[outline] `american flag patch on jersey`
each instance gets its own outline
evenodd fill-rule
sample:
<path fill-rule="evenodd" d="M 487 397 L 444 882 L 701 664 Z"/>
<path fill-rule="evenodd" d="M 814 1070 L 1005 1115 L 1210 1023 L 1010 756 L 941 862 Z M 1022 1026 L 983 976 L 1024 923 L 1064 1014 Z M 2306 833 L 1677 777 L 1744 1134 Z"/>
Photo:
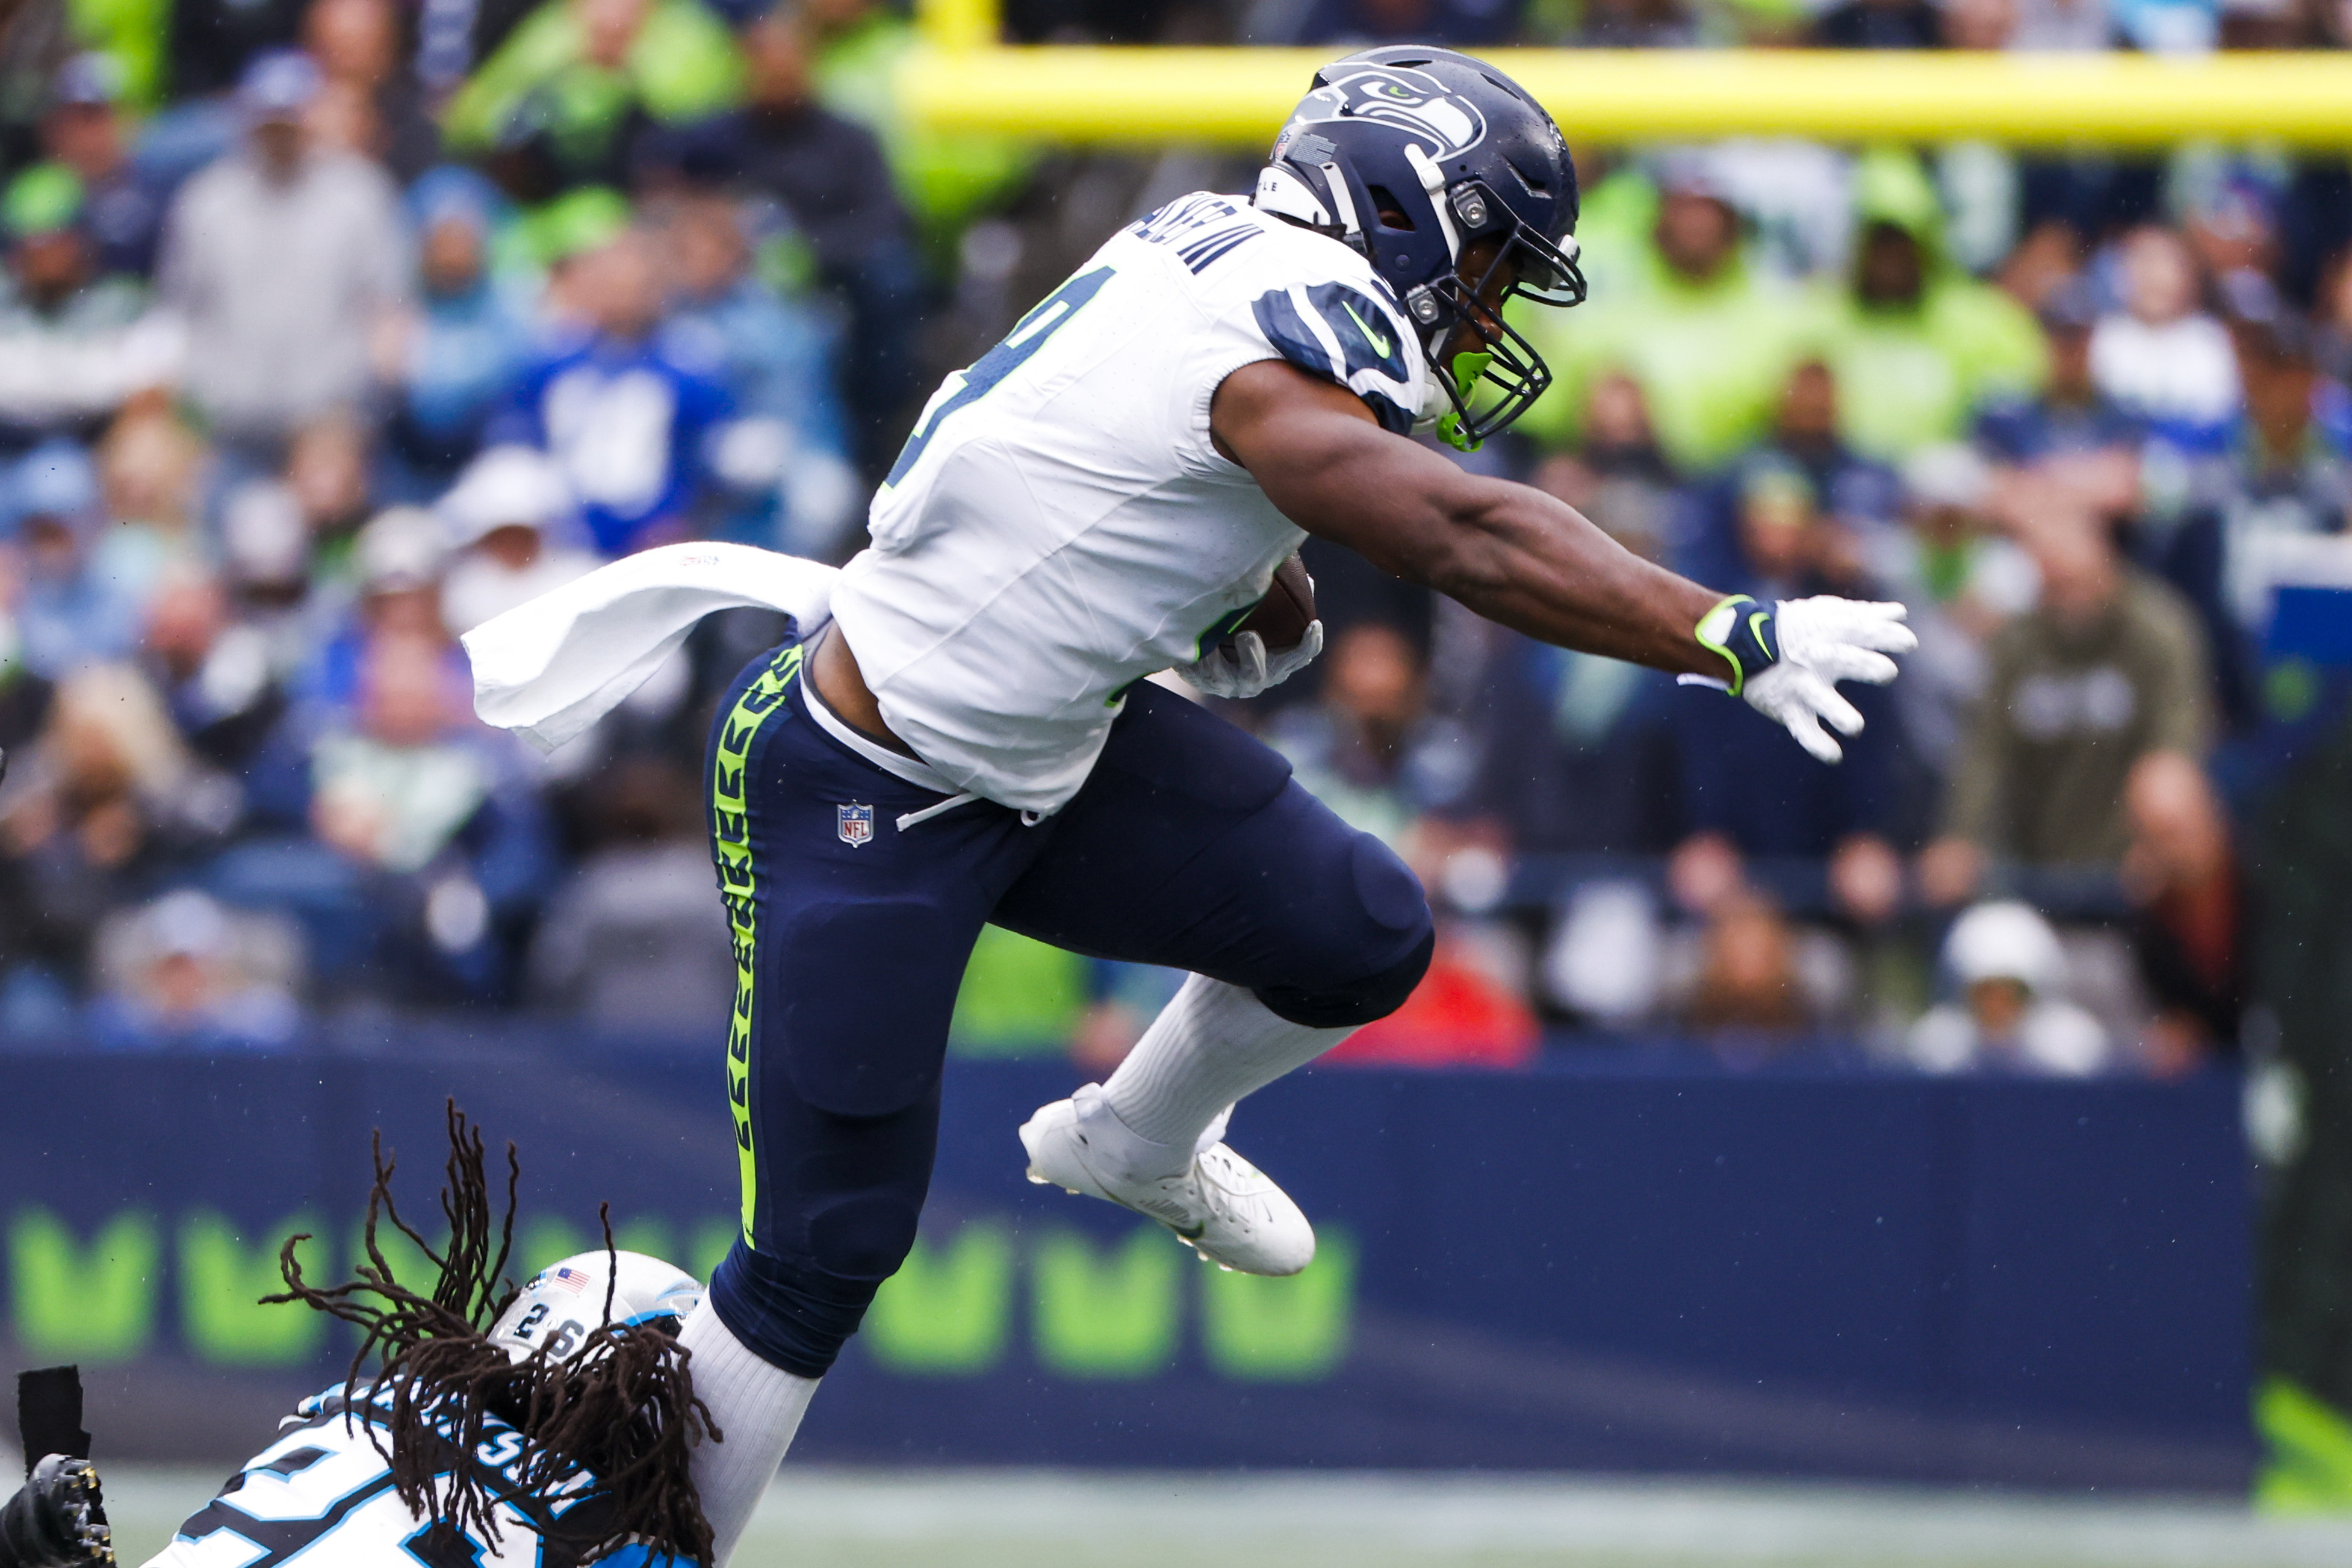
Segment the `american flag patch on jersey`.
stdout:
<path fill-rule="evenodd" d="M 559 1285 L 576 1294 L 583 1292 L 591 1281 L 591 1277 L 583 1271 L 564 1265 L 548 1270 L 546 1277 L 551 1285 Z"/>

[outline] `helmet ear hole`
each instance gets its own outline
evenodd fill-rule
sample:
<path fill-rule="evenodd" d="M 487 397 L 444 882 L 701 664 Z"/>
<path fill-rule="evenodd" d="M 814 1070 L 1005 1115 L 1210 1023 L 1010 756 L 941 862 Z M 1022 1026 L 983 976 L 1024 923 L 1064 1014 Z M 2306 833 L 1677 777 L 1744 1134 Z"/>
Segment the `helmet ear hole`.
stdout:
<path fill-rule="evenodd" d="M 1416 226 L 1408 210 L 1385 185 L 1373 184 L 1367 187 L 1367 193 L 1382 225 L 1388 229 L 1405 232 L 1416 232 Z"/>

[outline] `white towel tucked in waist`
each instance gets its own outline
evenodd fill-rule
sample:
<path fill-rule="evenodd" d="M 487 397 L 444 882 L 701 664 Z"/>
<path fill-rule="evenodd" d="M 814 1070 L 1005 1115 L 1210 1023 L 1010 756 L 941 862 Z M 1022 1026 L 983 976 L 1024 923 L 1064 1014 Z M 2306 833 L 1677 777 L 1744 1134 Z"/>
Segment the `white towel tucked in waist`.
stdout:
<path fill-rule="evenodd" d="M 625 558 L 489 620 L 460 639 L 473 664 L 476 711 L 487 724 L 517 731 L 542 751 L 551 751 L 583 732 L 640 685 L 680 644 L 704 614 L 742 606 L 771 609 L 791 615 L 805 636 L 826 620 L 836 568 L 748 546 L 702 542 L 661 547 Z"/>

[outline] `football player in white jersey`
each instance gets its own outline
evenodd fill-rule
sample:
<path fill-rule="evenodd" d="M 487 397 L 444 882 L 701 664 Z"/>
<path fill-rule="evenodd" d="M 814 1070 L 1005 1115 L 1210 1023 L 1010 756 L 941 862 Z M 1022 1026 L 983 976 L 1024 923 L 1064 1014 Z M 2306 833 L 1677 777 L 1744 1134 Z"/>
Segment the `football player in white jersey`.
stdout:
<path fill-rule="evenodd" d="M 1272 751 L 1146 677 L 1171 668 L 1205 691 L 1250 695 L 1312 658 L 1319 634 L 1281 652 L 1238 625 L 1308 532 L 1538 639 L 1671 671 L 1745 698 L 1826 762 L 1862 721 L 1834 683 L 1893 679 L 1902 608 L 1822 598 L 1768 606 L 1723 596 L 1638 559 L 1542 491 L 1467 473 L 1413 434 L 1474 445 L 1525 411 L 1549 375 L 1505 308 L 1578 303 L 1575 173 L 1558 126 L 1492 67 L 1444 50 L 1389 47 L 1326 67 L 1282 132 L 1252 197 L 1193 193 L 1127 227 L 931 401 L 870 508 L 872 541 L 833 586 L 829 623 L 806 627 L 742 672 L 714 723 L 709 775 L 715 858 L 735 934 L 739 981 L 729 1064 L 743 1194 L 743 1231 L 680 1335 L 725 1441 L 697 1449 L 696 1481 L 723 1562 L 822 1376 L 913 1240 L 934 1155 L 941 1058 L 959 980 L 982 925 L 991 922 L 1083 953 L 1188 969 L 1192 977 L 1108 1082 L 1043 1108 L 1020 1130 L 1032 1177 L 1148 1214 L 1209 1260 L 1260 1274 L 1295 1273 L 1313 1257 L 1313 1228 L 1280 1187 L 1223 1142 L 1233 1103 L 1400 1005 L 1425 971 L 1433 935 L 1423 891 L 1394 855 L 1316 803 Z"/>
<path fill-rule="evenodd" d="M 291 1240 L 282 1255 L 289 1291 L 274 1299 L 327 1312 L 362 1331 L 350 1378 L 305 1401 L 145 1568 L 271 1568 L 293 1561 L 346 1568 L 467 1568 L 525 1563 L 536 1568 L 690 1568 L 714 1560 L 689 1474 L 690 1442 L 714 1430 L 695 1400 L 675 1333 L 703 1295 L 698 1281 L 660 1260 L 608 1248 L 561 1260 L 515 1291 L 500 1279 L 512 1230 L 513 1154 L 503 1226 L 491 1214 L 480 1138 L 451 1107 L 452 1151 L 442 1207 L 454 1233 L 437 1254 L 390 1210 L 389 1166 L 379 1160 L 357 1280 L 323 1290 L 302 1281 Z M 101 1568 L 115 1562 L 90 1461 L 53 1453 L 0 1511 L 0 1568 Z M 399 1285 L 377 1244 L 379 1214 L 389 1217 L 439 1270 L 428 1292 Z M 49 1422 L 50 1437 L 86 1454 L 89 1439 Z M 71 1426 L 79 1421 L 79 1381 L 73 1382 Z M 359 1369 L 380 1354 L 375 1375 Z"/>

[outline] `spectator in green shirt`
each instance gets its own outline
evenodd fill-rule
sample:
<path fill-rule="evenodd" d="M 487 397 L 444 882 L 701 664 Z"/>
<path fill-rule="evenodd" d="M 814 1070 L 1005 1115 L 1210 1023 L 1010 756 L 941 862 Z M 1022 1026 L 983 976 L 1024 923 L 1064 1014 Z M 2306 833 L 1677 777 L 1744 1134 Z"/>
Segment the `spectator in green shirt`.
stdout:
<path fill-rule="evenodd" d="M 1519 326 L 1536 339 L 1559 381 L 1519 426 L 1548 445 L 1565 445 L 1579 438 L 1590 389 L 1607 372 L 1622 370 L 1641 388 L 1659 444 L 1671 465 L 1688 475 L 1718 467 L 1763 436 L 1796 356 L 1800 296 L 1750 266 L 1742 242 L 1739 215 L 1704 153 L 1671 158 L 1661 171 L 1659 200 L 1648 246 L 1614 272 L 1613 283 L 1572 320 L 1539 321 L 1566 312 L 1534 312 Z"/>
<path fill-rule="evenodd" d="M 455 152 L 475 155 L 531 140 L 541 141 L 562 184 L 622 182 L 630 132 L 642 119 L 666 124 L 693 120 L 732 108 L 741 98 L 744 66 L 726 24 L 695 0 L 548 0 L 525 19 L 452 99 L 444 122 L 445 141 Z"/>
<path fill-rule="evenodd" d="M 2175 591 L 2125 562 L 2097 519 L 2076 517 L 2042 522 L 2027 542 L 2041 577 L 2040 602 L 1994 633 L 1988 645 L 1988 675 L 1948 782 L 1938 838 L 1923 851 L 1918 866 L 1921 892 L 1932 904 L 1955 904 L 1976 894 L 1989 861 L 2003 858 L 2029 865 L 2120 864 L 2133 835 L 2126 807 L 2136 779 L 2151 758 L 2170 754 L 2194 764 L 2210 746 L 2213 719 L 2206 648 L 2193 612 Z"/>
<path fill-rule="evenodd" d="M 771 10 L 804 27 L 818 47 L 815 73 L 819 101 L 826 110 L 869 128 L 880 141 L 902 200 L 934 252 L 950 249 L 964 223 L 1013 194 L 1025 179 L 1034 158 L 1021 143 L 998 136 L 936 131 L 913 122 L 898 99 L 897 82 L 901 62 L 920 42 L 915 23 L 874 0 L 778 0 Z"/>
<path fill-rule="evenodd" d="M 1804 331 L 1811 350 L 1831 366 L 1842 392 L 1842 422 L 1846 443 L 1867 457 L 1897 465 L 1921 448 L 1965 437 L 1975 412 L 1990 402 L 2033 397 L 2047 378 L 2047 350 L 2038 326 L 2024 308 L 2002 291 L 1971 278 L 1949 259 L 1943 244 L 1943 214 L 1936 191 L 1916 158 L 1906 151 L 1883 150 L 1865 155 L 1855 169 L 1855 242 L 1849 276 L 1817 287 Z"/>

